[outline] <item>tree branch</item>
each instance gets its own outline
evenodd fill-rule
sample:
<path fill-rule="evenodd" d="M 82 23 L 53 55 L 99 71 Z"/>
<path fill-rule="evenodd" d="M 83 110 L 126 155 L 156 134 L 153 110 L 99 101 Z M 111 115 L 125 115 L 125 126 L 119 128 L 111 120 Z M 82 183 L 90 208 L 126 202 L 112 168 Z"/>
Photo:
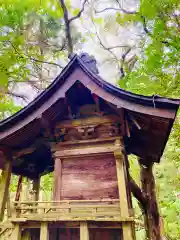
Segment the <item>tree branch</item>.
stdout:
<path fill-rule="evenodd" d="M 96 36 L 98 39 L 99 43 L 103 48 L 105 50 L 109 52 L 114 58 L 118 63 L 118 67 L 121 75 L 120 78 L 123 79 L 121 78 L 125 77 L 125 72 L 124 67 L 126 59 L 127 56 L 132 49 L 133 48 L 127 45 L 120 45 L 109 47 L 105 46 L 97 32 L 96 26 L 92 18 L 92 22 L 94 26 L 95 30 Z M 120 60 L 112 50 L 117 48 L 125 48 L 126 50 L 124 54 L 122 55 L 121 60 Z M 119 64 L 120 62 L 121 61 L 121 64 Z"/>
<path fill-rule="evenodd" d="M 77 15 L 71 18 L 69 18 L 68 10 L 64 1 L 65 0 L 59 0 L 60 6 L 61 6 L 63 11 L 63 15 L 65 26 L 65 30 L 66 36 L 68 43 L 68 54 L 69 56 L 73 54 L 73 44 L 71 32 L 70 25 L 72 22 L 73 21 L 80 17 L 84 10 L 86 2 L 88 1 L 86 0 L 84 0 L 83 3 L 81 10 L 79 11 Z"/>
<path fill-rule="evenodd" d="M 148 36 L 153 37 L 152 33 L 148 30 L 146 22 L 145 17 L 141 15 L 143 26 L 144 31 Z M 170 45 L 168 41 L 164 40 L 160 41 L 167 46 L 169 46 Z"/>
<path fill-rule="evenodd" d="M 92 18 L 92 22 L 94 26 L 96 34 L 96 38 L 97 37 L 100 44 L 103 48 L 105 50 L 110 52 L 117 61 L 119 61 L 117 57 L 112 50 L 118 48 L 131 48 L 127 45 L 118 45 L 109 47 L 105 46 L 97 32 L 97 30 L 94 22 Z"/>
<path fill-rule="evenodd" d="M 139 14 L 139 12 L 135 11 L 129 11 L 123 8 L 122 7 L 119 1 L 117 0 L 116 2 L 118 3 L 119 7 L 120 8 L 111 7 L 105 8 L 101 10 L 98 11 L 96 10 L 95 9 L 95 13 L 100 13 L 111 10 L 123 12 L 125 14 Z M 144 16 L 141 15 L 144 32 L 149 36 L 152 37 L 152 34 L 147 27 L 146 21 Z M 161 42 L 167 46 L 169 46 L 170 45 L 168 41 L 165 40 L 161 41 Z M 179 28 L 179 21 L 178 23 L 176 18 L 176 22 L 178 25 Z"/>
<path fill-rule="evenodd" d="M 135 65 L 138 59 L 137 58 L 136 54 L 135 54 L 127 61 L 126 62 L 128 65 L 128 71 L 131 72 Z"/>
<path fill-rule="evenodd" d="M 60 69 L 64 68 L 62 66 L 56 63 L 47 61 L 43 61 L 32 57 L 29 57 L 30 60 L 41 63 L 46 64 L 48 64 L 56 66 L 60 68 Z"/>
<path fill-rule="evenodd" d="M 80 18 L 82 13 L 84 12 L 85 5 L 87 1 L 88 0 L 84 0 L 82 6 L 81 10 L 78 12 L 78 14 L 70 19 L 69 20 L 70 23 L 78 18 Z"/>
<path fill-rule="evenodd" d="M 98 11 L 95 10 L 95 13 L 101 13 L 107 11 L 112 11 L 110 10 L 117 11 L 127 14 L 135 14 L 138 12 L 134 11 L 129 11 L 123 8 L 121 4 L 118 0 L 116 0 L 117 3 L 119 7 L 108 7 Z"/>
<path fill-rule="evenodd" d="M 147 208 L 148 200 L 144 194 L 143 193 L 139 186 L 138 186 L 131 176 L 130 177 L 130 181 L 129 179 L 130 187 L 131 191 L 134 196 L 139 202 L 142 207 L 143 211 L 144 210 Z"/>
<path fill-rule="evenodd" d="M 103 13 L 104 12 L 113 10 L 114 11 L 118 11 L 122 12 L 126 14 L 135 14 L 138 12 L 134 11 L 129 11 L 125 9 L 121 8 L 107 7 L 109 8 L 105 8 L 100 10 L 99 11 L 95 10 L 95 13 Z"/>
<path fill-rule="evenodd" d="M 141 15 L 141 17 L 143 25 L 144 32 L 151 37 L 152 37 L 152 33 L 148 30 L 146 22 L 145 17 Z"/>
<path fill-rule="evenodd" d="M 116 1 L 119 6 L 119 7 L 123 13 L 128 14 L 135 14 L 138 12 L 134 11 L 129 11 L 123 8 L 121 2 L 122 4 L 122 0 L 120 3 L 119 0 L 116 0 Z"/>
<path fill-rule="evenodd" d="M 16 54 L 18 54 L 20 58 L 30 59 L 32 61 L 41 63 L 45 64 L 49 64 L 51 65 L 58 66 L 61 70 L 63 67 L 62 66 L 56 63 L 47 61 L 43 61 L 32 57 L 27 56 L 29 55 L 24 55 L 24 56 L 20 54 L 12 42 L 8 41 L 10 43 Z"/>
<path fill-rule="evenodd" d="M 124 67 L 125 61 L 127 56 L 131 50 L 131 49 L 129 46 L 128 48 L 124 54 L 122 55 L 121 60 L 120 73 L 121 71 L 121 80 L 124 76 L 125 78 L 125 74 Z"/>
<path fill-rule="evenodd" d="M 8 90 L 7 93 L 9 95 L 13 97 L 20 98 L 26 102 L 28 101 L 28 99 L 24 94 L 12 92 L 13 91 Z"/>
<path fill-rule="evenodd" d="M 70 28 L 70 24 L 68 12 L 66 5 L 64 1 L 65 0 L 59 0 L 60 6 L 61 6 L 63 11 L 63 15 L 65 26 L 65 30 L 66 36 L 68 43 L 68 55 L 70 56 L 73 52 L 73 46 L 71 33 Z"/>

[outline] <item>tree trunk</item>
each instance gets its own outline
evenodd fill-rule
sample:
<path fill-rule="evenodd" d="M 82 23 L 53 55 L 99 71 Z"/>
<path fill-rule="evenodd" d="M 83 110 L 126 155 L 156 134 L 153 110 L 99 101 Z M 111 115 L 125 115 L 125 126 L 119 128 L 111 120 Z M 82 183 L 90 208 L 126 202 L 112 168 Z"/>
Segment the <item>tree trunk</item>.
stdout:
<path fill-rule="evenodd" d="M 59 0 L 60 4 L 60 7 L 61 5 L 63 11 L 63 15 L 65 26 L 66 39 L 67 41 L 68 53 L 69 57 L 73 52 L 73 44 L 72 39 L 70 26 L 70 22 L 68 14 L 68 11 L 65 3 L 64 0 Z"/>
<path fill-rule="evenodd" d="M 145 225 L 147 236 L 149 240 L 161 240 L 160 231 L 160 219 L 157 202 L 156 200 L 155 187 L 155 182 L 152 170 L 153 166 L 153 164 L 151 164 L 147 166 L 140 164 L 141 170 L 141 175 L 140 173 L 142 187 L 142 191 L 145 196 L 146 196 L 147 200 L 147 204 L 144 215 L 145 217 L 144 222 L 145 220 Z"/>

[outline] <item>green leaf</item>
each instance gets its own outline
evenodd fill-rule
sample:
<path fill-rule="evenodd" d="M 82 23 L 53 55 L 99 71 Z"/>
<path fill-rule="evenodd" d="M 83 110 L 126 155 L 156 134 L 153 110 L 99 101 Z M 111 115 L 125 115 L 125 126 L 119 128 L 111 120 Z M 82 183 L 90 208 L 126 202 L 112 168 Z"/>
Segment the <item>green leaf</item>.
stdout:
<path fill-rule="evenodd" d="M 80 11 L 80 9 L 79 8 L 75 8 L 74 10 L 73 8 L 72 14 L 76 16 Z"/>
<path fill-rule="evenodd" d="M 99 18 L 101 17 L 97 18 L 94 18 L 93 21 L 98 24 L 100 25 L 103 24 L 104 21 L 103 18 Z"/>
<path fill-rule="evenodd" d="M 7 86 L 8 82 L 8 77 L 6 73 L 4 72 L 0 72 L 0 85 L 1 87 L 4 86 L 2 87 Z"/>

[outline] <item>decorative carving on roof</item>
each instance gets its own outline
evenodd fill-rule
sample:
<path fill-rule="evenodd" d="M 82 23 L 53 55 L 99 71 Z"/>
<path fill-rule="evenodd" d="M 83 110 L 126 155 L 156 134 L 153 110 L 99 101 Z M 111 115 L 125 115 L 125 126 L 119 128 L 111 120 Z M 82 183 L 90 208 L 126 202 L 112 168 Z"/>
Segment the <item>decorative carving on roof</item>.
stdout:
<path fill-rule="evenodd" d="M 97 66 L 97 62 L 94 56 L 90 55 L 87 53 L 81 53 L 79 56 L 86 66 L 92 71 L 97 74 L 99 73 Z"/>
<path fill-rule="evenodd" d="M 59 129 L 56 130 L 56 138 L 64 139 L 62 140 L 64 141 L 72 141 L 83 140 L 101 138 L 107 138 L 112 137 L 119 136 L 120 132 L 120 128 L 118 124 L 110 123 L 106 124 L 94 125 L 86 127 L 84 126 L 80 127 L 74 127 Z"/>
<path fill-rule="evenodd" d="M 99 73 L 99 71 L 97 67 L 97 62 L 94 56 L 90 55 L 87 53 L 84 52 L 80 54 L 79 57 L 83 62 L 86 66 L 88 68 L 93 72 L 97 74 Z M 70 60 L 74 58 L 76 54 L 72 53 L 74 54 L 70 54 L 68 57 Z"/>

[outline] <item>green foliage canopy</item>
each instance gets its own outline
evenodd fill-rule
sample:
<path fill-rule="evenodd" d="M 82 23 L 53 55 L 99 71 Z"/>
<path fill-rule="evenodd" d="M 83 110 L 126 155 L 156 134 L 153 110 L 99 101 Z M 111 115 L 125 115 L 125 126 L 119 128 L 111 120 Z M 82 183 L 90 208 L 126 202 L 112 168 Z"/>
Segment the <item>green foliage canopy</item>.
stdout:
<path fill-rule="evenodd" d="M 144 94 L 154 94 L 173 97 L 179 97 L 180 81 L 180 73 L 179 69 L 180 63 L 180 19 L 179 21 L 180 3 L 176 0 L 148 0 L 144 1 L 142 0 L 137 12 L 133 14 L 124 14 L 117 13 L 117 22 L 122 25 L 135 24 L 141 23 L 142 28 L 145 34 L 142 40 L 141 54 L 134 70 L 123 79 L 119 81 L 121 87 L 136 92 Z"/>
<path fill-rule="evenodd" d="M 43 66 L 46 66 L 45 70 L 48 75 L 47 65 L 52 68 L 54 66 L 60 70 L 62 67 L 55 62 L 58 60 L 66 58 L 67 54 L 67 42 L 64 31 L 63 12 L 60 6 L 59 0 L 45 0 L 41 1 L 37 0 L 29 0 L 25 1 L 17 0 L 0 0 L 0 104 L 0 118 L 3 118 L 5 112 L 11 114 L 18 110 L 13 103 L 10 92 L 11 87 L 18 83 L 32 81 L 32 75 L 38 81 L 37 79 L 42 80 L 42 85 L 47 86 L 44 79 L 42 78 Z M 74 43 L 78 42 L 81 37 L 81 35 L 76 29 L 74 30 L 72 25 Z M 71 5 L 71 2 L 67 2 L 68 11 L 73 12 L 74 10 Z"/>

